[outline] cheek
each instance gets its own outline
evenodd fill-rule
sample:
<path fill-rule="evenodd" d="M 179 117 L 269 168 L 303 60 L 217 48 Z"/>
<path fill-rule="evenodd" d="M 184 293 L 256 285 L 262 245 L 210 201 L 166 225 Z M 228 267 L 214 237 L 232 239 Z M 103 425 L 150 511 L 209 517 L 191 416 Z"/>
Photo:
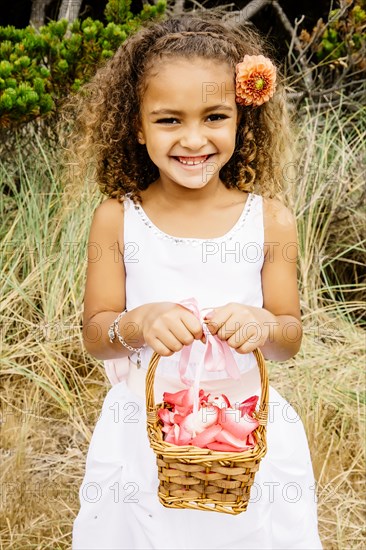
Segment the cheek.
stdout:
<path fill-rule="evenodd" d="M 236 127 L 234 123 L 232 126 L 227 127 L 223 129 L 222 130 L 218 136 L 218 140 L 222 142 L 223 146 L 229 147 L 230 148 L 234 146 L 235 146 L 236 138 Z"/>
<path fill-rule="evenodd" d="M 161 139 L 158 133 L 153 133 L 149 135 L 149 139 L 147 143 L 147 149 L 148 153 L 152 160 L 158 162 L 164 157 L 165 157 L 170 147 L 170 145 L 166 143 L 166 140 Z"/>
<path fill-rule="evenodd" d="M 216 129 L 217 134 L 223 136 L 225 135 L 227 140 L 229 135 L 230 136 L 235 136 L 236 130 L 236 124 L 234 120 L 230 120 L 224 125 L 219 129 Z"/>
<path fill-rule="evenodd" d="M 155 154 L 160 154 L 164 153 L 171 148 L 173 143 L 175 143 L 176 139 L 172 134 L 163 133 L 158 131 L 156 131 L 150 134 L 150 146 L 152 150 L 154 150 Z"/>

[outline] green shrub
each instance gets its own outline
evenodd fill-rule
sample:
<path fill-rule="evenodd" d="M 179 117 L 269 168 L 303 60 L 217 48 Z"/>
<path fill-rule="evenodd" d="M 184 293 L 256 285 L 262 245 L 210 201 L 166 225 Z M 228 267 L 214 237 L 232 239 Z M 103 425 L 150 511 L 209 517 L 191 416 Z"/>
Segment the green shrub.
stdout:
<path fill-rule="evenodd" d="M 30 26 L 18 30 L 14 26 L 0 27 L 0 127 L 8 127 L 24 124 L 38 117 L 43 117 L 56 113 L 59 100 L 78 89 L 93 76 L 98 66 L 113 55 L 123 41 L 137 30 L 143 21 L 162 17 L 165 12 L 166 4 L 165 0 L 160 0 L 154 5 L 145 4 L 140 13 L 134 16 L 130 11 L 131 0 L 110 0 L 105 9 L 106 25 L 89 17 L 83 21 L 76 19 L 70 26 L 66 19 L 51 22 L 37 30 Z"/>
<path fill-rule="evenodd" d="M 366 20 L 366 12 L 359 4 L 353 5 L 346 0 L 340 0 L 340 8 L 330 10 L 327 25 L 320 19 L 310 35 L 306 30 L 302 31 L 300 38 L 304 44 L 310 44 L 312 52 L 315 53 L 318 61 L 331 62 L 335 66 L 344 63 L 352 63 L 358 69 L 364 69 L 364 51 L 366 34 L 365 30 Z"/>

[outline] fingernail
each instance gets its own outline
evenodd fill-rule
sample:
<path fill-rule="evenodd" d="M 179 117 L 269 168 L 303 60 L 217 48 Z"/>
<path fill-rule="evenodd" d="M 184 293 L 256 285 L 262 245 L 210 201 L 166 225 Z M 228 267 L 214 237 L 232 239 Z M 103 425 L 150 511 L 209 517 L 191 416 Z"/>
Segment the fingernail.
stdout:
<path fill-rule="evenodd" d="M 214 309 L 209 310 L 204 316 L 203 319 L 209 320 L 213 318 L 214 314 Z"/>

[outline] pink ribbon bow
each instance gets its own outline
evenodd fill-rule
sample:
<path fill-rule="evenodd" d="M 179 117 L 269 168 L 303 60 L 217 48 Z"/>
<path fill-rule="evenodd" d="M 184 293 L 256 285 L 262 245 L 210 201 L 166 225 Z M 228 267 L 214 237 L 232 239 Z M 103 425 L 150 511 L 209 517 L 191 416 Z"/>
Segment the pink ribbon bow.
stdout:
<path fill-rule="evenodd" d="M 237 364 L 227 343 L 219 339 L 217 335 L 213 335 L 207 330 L 206 339 L 206 347 L 202 362 L 207 370 L 212 372 L 226 370 L 229 376 L 235 379 L 240 379 L 240 371 Z M 185 377 L 189 359 L 191 353 L 192 343 L 182 349 L 179 364 L 179 371 L 182 382 L 187 385 L 191 385 L 193 381 Z M 203 325 L 203 318 L 199 309 L 197 302 L 195 298 L 189 298 L 177 303 L 192 312 L 200 321 Z M 214 361 L 213 351 L 216 350 L 216 361 Z"/>
<path fill-rule="evenodd" d="M 199 392 L 199 385 L 203 364 L 207 370 L 212 372 L 226 370 L 230 377 L 237 380 L 240 378 L 240 371 L 231 351 L 227 343 L 219 339 L 217 335 L 213 335 L 207 330 L 206 339 L 206 346 L 205 351 L 196 372 L 195 380 L 194 381 L 185 377 L 189 359 L 191 353 L 192 345 L 186 346 L 182 348 L 179 364 L 179 372 L 182 383 L 189 385 L 194 385 L 194 401 L 193 412 L 197 414 L 198 410 Z M 199 309 L 198 304 L 195 298 L 190 298 L 181 301 L 179 304 L 192 312 L 200 321 L 203 325 L 203 318 Z M 216 350 L 216 359 L 214 360 L 213 350 Z"/>

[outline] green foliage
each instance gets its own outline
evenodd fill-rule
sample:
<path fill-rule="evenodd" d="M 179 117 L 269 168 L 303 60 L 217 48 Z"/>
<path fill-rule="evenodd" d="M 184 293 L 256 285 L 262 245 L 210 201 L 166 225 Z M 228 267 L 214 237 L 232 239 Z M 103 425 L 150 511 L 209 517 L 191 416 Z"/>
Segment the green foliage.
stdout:
<path fill-rule="evenodd" d="M 130 10 L 131 0 L 123 0 L 125 1 L 117 0 L 109 0 L 104 12 L 105 17 L 108 22 L 113 22 L 121 24 L 125 23 L 134 16 L 133 15 Z"/>
<path fill-rule="evenodd" d="M 343 17 L 340 9 L 332 10 L 330 14 L 329 28 L 325 29 L 317 53 L 318 60 L 321 60 L 329 56 L 333 61 L 341 57 L 347 55 L 348 50 L 358 51 L 361 47 L 362 43 L 365 39 L 365 34 L 366 12 L 359 6 L 355 6 Z"/>
<path fill-rule="evenodd" d="M 110 0 L 105 9 L 106 25 L 89 17 L 83 21 L 76 19 L 70 26 L 66 19 L 51 22 L 37 30 L 30 26 L 18 30 L 14 26 L 0 27 L 0 126 L 6 127 L 26 123 L 35 118 L 45 116 L 56 111 L 59 100 L 73 92 L 77 92 L 81 86 L 91 78 L 100 64 L 111 57 L 128 36 L 136 32 L 143 21 L 160 18 L 165 14 L 166 0 L 160 0 L 154 5 L 145 4 L 140 13 L 134 16 L 130 11 L 131 0 Z"/>
<path fill-rule="evenodd" d="M 307 31 L 302 31 L 300 38 L 304 43 L 311 44 L 311 49 L 316 55 L 318 61 L 328 61 L 332 62 L 336 65 L 342 62 L 342 58 L 347 58 L 347 62 L 353 64 L 359 69 L 365 69 L 364 62 L 364 55 L 362 52 L 365 46 L 366 30 L 366 12 L 359 4 L 353 5 L 347 0 L 340 0 L 341 7 L 330 11 L 327 25 L 320 19 L 310 35 Z"/>

